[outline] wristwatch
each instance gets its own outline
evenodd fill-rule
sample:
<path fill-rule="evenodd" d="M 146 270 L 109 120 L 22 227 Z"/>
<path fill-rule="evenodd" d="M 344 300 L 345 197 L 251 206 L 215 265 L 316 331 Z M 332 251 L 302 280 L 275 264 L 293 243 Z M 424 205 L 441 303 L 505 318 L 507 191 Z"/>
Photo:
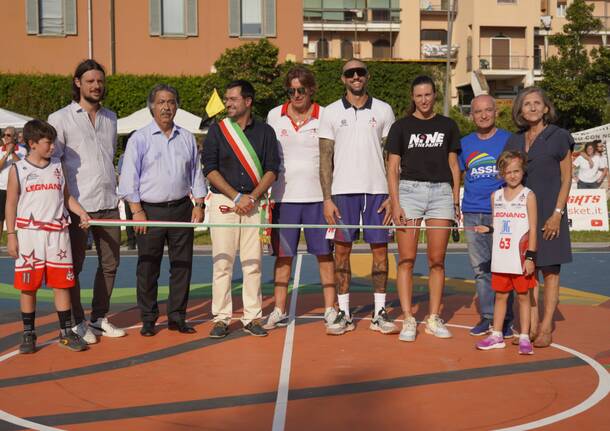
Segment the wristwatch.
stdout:
<path fill-rule="evenodd" d="M 196 201 L 195 206 L 202 209 L 205 208 L 205 204 L 202 200 L 202 202 L 197 202 Z"/>
<path fill-rule="evenodd" d="M 559 215 L 564 215 L 565 211 L 565 210 L 560 208 L 556 208 L 555 207 L 554 212 L 561 214 Z"/>

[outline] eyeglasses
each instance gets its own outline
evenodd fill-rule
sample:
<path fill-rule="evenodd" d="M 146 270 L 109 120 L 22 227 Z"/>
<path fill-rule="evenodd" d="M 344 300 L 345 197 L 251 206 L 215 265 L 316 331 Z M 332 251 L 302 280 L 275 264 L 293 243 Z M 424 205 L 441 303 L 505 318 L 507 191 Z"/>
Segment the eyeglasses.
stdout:
<path fill-rule="evenodd" d="M 1 136 L 6 137 L 11 137 L 15 136 L 13 134 L 5 133 Z"/>
<path fill-rule="evenodd" d="M 362 67 L 359 67 L 355 68 L 351 68 L 344 71 L 343 72 L 343 76 L 346 78 L 352 78 L 355 74 L 359 77 L 364 77 L 368 75 L 368 71 L 366 68 Z"/>
<path fill-rule="evenodd" d="M 296 88 L 289 88 L 287 89 L 287 93 L 290 97 L 294 97 L 297 93 L 300 95 L 305 95 L 307 91 L 308 90 L 304 87 L 300 87 Z"/>

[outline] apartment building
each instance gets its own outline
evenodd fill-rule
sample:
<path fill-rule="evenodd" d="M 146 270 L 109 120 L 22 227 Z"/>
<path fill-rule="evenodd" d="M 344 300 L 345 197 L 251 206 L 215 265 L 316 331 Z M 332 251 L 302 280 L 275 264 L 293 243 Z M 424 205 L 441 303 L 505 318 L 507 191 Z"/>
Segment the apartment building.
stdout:
<path fill-rule="evenodd" d="M 347 58 L 354 57 L 366 59 L 418 61 L 426 62 L 445 61 L 449 49 L 452 66 L 452 103 L 468 106 L 473 96 L 485 91 L 501 102 L 509 103 L 522 86 L 531 85 L 541 78 L 541 62 L 557 51 L 548 41 L 549 36 L 561 31 L 566 22 L 565 11 L 572 0 L 452 0 L 348 0 L 304 0 L 304 18 L 303 59 L 311 61 L 316 58 Z M 586 41 L 586 47 L 591 48 L 607 44 L 610 22 L 610 0 L 587 1 L 595 6 L 594 15 L 602 20 L 603 30 L 589 36 Z M 448 11 L 453 3 L 453 26 L 451 47 L 448 46 Z"/>
<path fill-rule="evenodd" d="M 42 0 L 0 0 L 3 22 L 0 28 L 0 73 L 50 73 L 71 74 L 76 64 L 83 59 L 92 57 L 104 64 L 109 73 L 188 75 L 210 73 L 215 61 L 224 50 L 265 37 L 278 47 L 280 61 L 287 59 L 302 60 L 303 18 L 299 3 L 283 0 Z"/>

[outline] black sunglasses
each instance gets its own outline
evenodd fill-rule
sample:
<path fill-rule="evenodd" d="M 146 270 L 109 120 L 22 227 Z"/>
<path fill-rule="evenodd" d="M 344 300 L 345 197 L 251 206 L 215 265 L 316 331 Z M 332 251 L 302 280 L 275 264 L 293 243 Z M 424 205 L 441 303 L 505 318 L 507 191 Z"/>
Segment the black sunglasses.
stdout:
<path fill-rule="evenodd" d="M 295 96 L 295 94 L 304 95 L 306 94 L 307 90 L 305 87 L 299 87 L 297 88 L 288 88 L 287 90 L 287 94 L 291 97 Z"/>
<path fill-rule="evenodd" d="M 343 72 L 343 76 L 346 78 L 352 78 L 355 74 L 360 77 L 364 77 L 368 75 L 368 71 L 366 68 L 362 67 L 358 67 L 354 68 L 351 68 L 344 71 Z"/>

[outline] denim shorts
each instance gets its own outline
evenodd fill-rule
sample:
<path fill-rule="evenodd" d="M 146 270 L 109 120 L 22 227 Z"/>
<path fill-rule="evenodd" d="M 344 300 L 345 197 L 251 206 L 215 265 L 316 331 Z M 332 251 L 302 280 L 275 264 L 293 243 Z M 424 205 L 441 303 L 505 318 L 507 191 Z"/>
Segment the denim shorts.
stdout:
<path fill-rule="evenodd" d="M 440 219 L 455 220 L 455 215 L 452 188 L 449 183 L 438 183 L 408 180 L 401 180 L 399 184 L 399 196 L 400 204 L 405 213 L 407 219 Z"/>

